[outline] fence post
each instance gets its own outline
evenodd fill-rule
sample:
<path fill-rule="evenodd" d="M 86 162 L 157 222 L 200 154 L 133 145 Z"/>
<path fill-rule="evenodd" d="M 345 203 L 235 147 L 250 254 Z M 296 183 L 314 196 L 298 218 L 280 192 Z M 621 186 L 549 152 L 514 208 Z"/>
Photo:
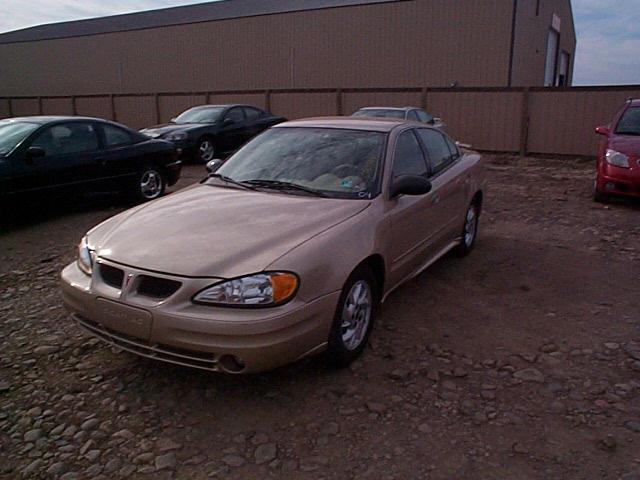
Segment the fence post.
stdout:
<path fill-rule="evenodd" d="M 71 96 L 72 108 L 72 113 L 74 116 L 77 115 L 77 111 L 76 96 Z"/>
<path fill-rule="evenodd" d="M 338 117 L 343 115 L 343 100 L 342 89 L 337 89 L 336 92 L 336 107 Z"/>
<path fill-rule="evenodd" d="M 111 115 L 111 120 L 115 122 L 116 121 L 116 115 L 115 98 L 113 94 L 110 94 L 109 96 Z"/>
<path fill-rule="evenodd" d="M 519 153 L 520 157 L 526 157 L 528 148 L 529 124 L 529 113 L 530 91 L 529 87 L 525 87 L 523 91 L 522 102 L 521 114 L 520 133 L 520 146 Z"/>
<path fill-rule="evenodd" d="M 9 117 L 13 117 L 13 107 L 12 98 L 10 97 L 7 98 L 7 102 Z"/>
<path fill-rule="evenodd" d="M 265 93 L 265 110 L 267 110 L 267 112 L 271 112 L 271 90 L 266 90 Z"/>
<path fill-rule="evenodd" d="M 422 107 L 424 110 L 428 110 L 428 88 L 426 87 L 425 86 L 422 90 Z"/>
<path fill-rule="evenodd" d="M 209 91 L 207 91 L 205 97 L 205 102 L 206 104 L 210 104 L 211 92 Z"/>
<path fill-rule="evenodd" d="M 40 95 L 38 98 L 38 109 L 39 115 L 43 115 L 43 103 L 42 98 Z"/>
<path fill-rule="evenodd" d="M 160 116 L 160 97 L 158 93 L 154 93 L 155 101 L 155 118 L 156 124 L 160 124 L 161 121 Z"/>

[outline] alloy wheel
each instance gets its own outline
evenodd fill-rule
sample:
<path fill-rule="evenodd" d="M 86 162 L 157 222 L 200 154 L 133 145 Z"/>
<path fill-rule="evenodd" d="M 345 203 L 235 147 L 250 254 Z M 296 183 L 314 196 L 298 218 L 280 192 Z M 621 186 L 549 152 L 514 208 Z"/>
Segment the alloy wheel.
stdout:
<path fill-rule="evenodd" d="M 366 281 L 360 280 L 353 285 L 344 303 L 341 319 L 341 331 L 342 341 L 346 349 L 352 351 L 357 349 L 361 344 L 366 336 L 371 319 L 373 304 L 373 298 L 371 289 Z"/>

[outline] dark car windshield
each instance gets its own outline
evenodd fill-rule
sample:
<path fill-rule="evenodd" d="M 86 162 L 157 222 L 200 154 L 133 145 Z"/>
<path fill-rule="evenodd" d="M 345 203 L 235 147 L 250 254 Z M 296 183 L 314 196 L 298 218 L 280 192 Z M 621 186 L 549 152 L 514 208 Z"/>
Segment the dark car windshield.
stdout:
<path fill-rule="evenodd" d="M 196 123 L 215 123 L 219 118 L 224 109 L 223 107 L 214 107 L 200 108 L 198 107 L 187 110 L 174 119 L 173 123 L 179 124 Z"/>
<path fill-rule="evenodd" d="M 41 125 L 27 122 L 4 121 L 0 121 L 0 155 L 5 155 L 9 153 L 21 142 Z"/>
<path fill-rule="evenodd" d="M 370 198 L 376 194 L 381 161 L 386 141 L 386 134 L 378 132 L 325 128 L 290 127 L 292 128 L 276 128 L 268 131 L 251 141 L 226 162 L 217 172 L 236 181 L 252 183 L 261 187 L 278 186 L 274 183 L 291 184 L 322 193 L 326 196 L 345 198 Z M 304 194 L 302 189 L 290 189 L 287 193 Z"/>
<path fill-rule="evenodd" d="M 361 109 L 353 114 L 352 116 L 365 117 L 381 117 L 386 118 L 405 119 L 405 111 L 396 109 Z"/>
<path fill-rule="evenodd" d="M 634 107 L 626 110 L 622 116 L 617 126 L 615 133 L 625 135 L 623 134 L 632 135 L 640 135 L 640 107 Z"/>

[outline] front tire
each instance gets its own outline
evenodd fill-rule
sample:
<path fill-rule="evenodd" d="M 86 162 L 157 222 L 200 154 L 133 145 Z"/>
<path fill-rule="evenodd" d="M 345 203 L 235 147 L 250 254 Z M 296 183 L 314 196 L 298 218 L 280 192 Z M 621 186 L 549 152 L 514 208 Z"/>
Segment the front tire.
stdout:
<path fill-rule="evenodd" d="M 600 203 L 607 203 L 611 200 L 609 195 L 602 192 L 598 189 L 598 183 L 597 178 L 594 182 L 593 194 L 593 198 L 595 202 Z"/>
<path fill-rule="evenodd" d="M 195 156 L 198 163 L 206 165 L 210 161 L 214 159 L 216 154 L 216 149 L 211 138 L 207 137 L 203 137 L 198 143 L 196 149 Z"/>
<path fill-rule="evenodd" d="M 369 266 L 361 266 L 352 273 L 345 284 L 339 299 L 328 343 L 327 360 L 330 366 L 336 368 L 344 368 L 350 365 L 356 358 L 360 356 L 366 345 L 372 330 L 379 303 L 379 295 L 377 281 Z"/>
<path fill-rule="evenodd" d="M 474 248 L 477 236 L 478 227 L 480 212 L 480 206 L 478 200 L 474 199 L 471 204 L 470 204 L 465 217 L 465 223 L 462 232 L 462 238 L 460 243 L 456 250 L 457 256 L 467 256 Z"/>
<path fill-rule="evenodd" d="M 158 198 L 163 195 L 166 187 L 166 182 L 162 173 L 156 167 L 147 167 L 139 173 L 134 189 L 134 197 L 140 202 L 147 202 Z"/>

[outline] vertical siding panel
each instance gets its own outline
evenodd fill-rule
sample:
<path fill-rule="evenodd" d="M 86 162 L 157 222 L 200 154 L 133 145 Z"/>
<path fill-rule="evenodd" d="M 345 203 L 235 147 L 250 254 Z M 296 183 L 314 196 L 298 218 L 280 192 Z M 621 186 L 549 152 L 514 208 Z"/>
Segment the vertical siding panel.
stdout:
<path fill-rule="evenodd" d="M 39 115 L 38 99 L 13 99 L 12 102 L 13 115 L 14 117 Z"/>
<path fill-rule="evenodd" d="M 204 95 L 159 95 L 160 117 L 161 122 L 166 122 L 191 107 L 205 104 L 206 99 Z"/>
<path fill-rule="evenodd" d="M 7 118 L 10 116 L 8 100 L 7 98 L 0 98 L 0 119 Z"/>
<path fill-rule="evenodd" d="M 335 93 L 276 93 L 272 95 L 272 111 L 277 114 L 289 119 L 320 116 L 329 116 L 336 115 L 335 106 Z"/>
<path fill-rule="evenodd" d="M 72 102 L 70 98 L 42 98 L 43 115 L 73 115 L 73 109 Z"/>
<path fill-rule="evenodd" d="M 155 108 L 155 101 L 153 96 L 125 96 L 115 98 L 115 105 L 117 114 L 118 122 L 135 129 L 139 129 L 150 126 L 156 123 Z"/>
<path fill-rule="evenodd" d="M 111 107 L 110 100 L 108 96 L 102 97 L 80 97 L 76 99 L 76 106 L 78 115 L 108 119 L 111 117 Z"/>

